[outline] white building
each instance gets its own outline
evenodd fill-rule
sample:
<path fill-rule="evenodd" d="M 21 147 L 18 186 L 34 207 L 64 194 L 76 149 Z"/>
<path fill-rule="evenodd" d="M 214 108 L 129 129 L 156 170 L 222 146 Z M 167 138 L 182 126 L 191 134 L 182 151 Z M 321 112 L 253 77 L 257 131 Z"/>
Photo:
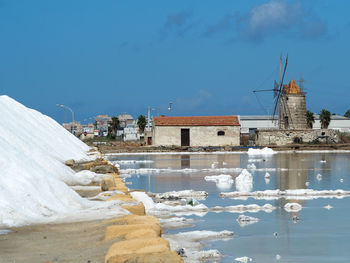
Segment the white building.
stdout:
<path fill-rule="evenodd" d="M 133 141 L 140 140 L 140 138 L 144 135 L 140 133 L 139 134 L 139 129 L 137 125 L 135 124 L 127 124 L 123 131 L 123 140 L 126 141 Z"/>
<path fill-rule="evenodd" d="M 240 145 L 240 125 L 237 116 L 207 116 L 185 117 L 168 117 L 162 116 L 160 117 L 154 117 L 152 144 L 158 146 L 225 146 L 227 145 L 236 146 Z"/>
<path fill-rule="evenodd" d="M 278 116 L 275 116 L 273 120 L 271 115 L 239 115 L 239 121 L 241 125 L 241 133 L 243 134 L 254 133 L 258 129 L 278 129 Z M 330 129 L 337 130 L 343 132 L 350 132 L 350 119 L 339 115 L 332 115 L 330 124 L 328 128 Z M 313 125 L 313 129 L 320 129 L 321 127 L 320 119 L 318 114 L 314 114 L 315 118 L 315 122 Z"/>

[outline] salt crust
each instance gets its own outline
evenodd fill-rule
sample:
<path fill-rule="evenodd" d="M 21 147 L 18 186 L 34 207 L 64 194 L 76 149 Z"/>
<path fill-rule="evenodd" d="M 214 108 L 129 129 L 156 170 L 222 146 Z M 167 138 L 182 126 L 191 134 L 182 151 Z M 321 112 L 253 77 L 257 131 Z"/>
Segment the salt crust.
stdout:
<path fill-rule="evenodd" d="M 306 200 L 320 198 L 341 198 L 345 197 L 350 196 L 350 191 L 345 191 L 340 189 L 336 190 L 323 190 L 303 189 L 299 189 L 287 190 L 283 191 L 278 189 L 274 190 L 270 190 L 250 192 L 224 192 L 220 193 L 219 197 L 224 198 L 228 197 L 229 198 L 246 198 L 251 197 L 255 199 L 259 199 L 272 200 L 282 198 L 301 200 Z"/>
<path fill-rule="evenodd" d="M 208 193 L 204 191 L 195 191 L 191 189 L 191 190 L 174 191 L 162 193 L 158 193 L 156 194 L 156 198 L 161 199 L 170 199 L 189 198 L 194 198 L 202 200 L 205 200 L 208 195 Z"/>
<path fill-rule="evenodd" d="M 207 259 L 220 258 L 221 256 L 220 252 L 216 250 L 201 251 L 203 244 L 199 241 L 208 240 L 217 240 L 219 239 L 224 240 L 233 239 L 233 232 L 225 230 L 220 232 L 210 231 L 202 230 L 204 231 L 199 231 L 181 232 L 173 235 L 163 234 L 162 237 L 168 239 L 172 250 L 176 250 L 183 249 L 185 254 L 184 260 L 186 263 L 193 262 L 197 262 L 201 259 Z"/>
<path fill-rule="evenodd" d="M 276 208 L 270 204 L 266 204 L 262 206 L 255 204 L 250 204 L 248 205 L 244 205 L 228 206 L 224 207 L 218 206 L 213 207 L 209 209 L 212 212 L 222 212 L 239 213 L 243 213 L 247 212 L 256 213 L 262 211 L 269 213 L 270 213 Z"/>

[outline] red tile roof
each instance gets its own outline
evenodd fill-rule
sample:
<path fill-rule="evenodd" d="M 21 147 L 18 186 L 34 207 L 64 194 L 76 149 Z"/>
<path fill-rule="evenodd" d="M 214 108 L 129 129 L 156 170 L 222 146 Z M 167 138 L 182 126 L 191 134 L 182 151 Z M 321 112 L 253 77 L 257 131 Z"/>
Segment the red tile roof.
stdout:
<path fill-rule="evenodd" d="M 157 126 L 240 126 L 237 116 L 201 116 L 179 117 L 169 117 L 161 116 L 159 117 L 154 117 L 154 125 Z"/>

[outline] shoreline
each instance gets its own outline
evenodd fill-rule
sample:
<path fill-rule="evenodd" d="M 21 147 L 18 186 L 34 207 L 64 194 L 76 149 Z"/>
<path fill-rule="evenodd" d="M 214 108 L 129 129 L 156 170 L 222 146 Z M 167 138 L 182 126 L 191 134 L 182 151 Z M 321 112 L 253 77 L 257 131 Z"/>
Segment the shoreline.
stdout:
<path fill-rule="evenodd" d="M 268 145 L 264 146 L 233 146 L 211 147 L 166 147 L 144 146 L 137 144 L 124 143 L 116 142 L 104 142 L 93 145 L 103 154 L 106 155 L 118 155 L 127 154 L 131 155 L 146 154 L 204 154 L 218 153 L 233 154 L 243 153 L 247 152 L 249 148 L 253 148 L 260 149 L 267 147 L 272 149 L 275 151 L 283 153 L 284 152 L 288 153 L 293 152 L 305 152 L 309 151 L 316 152 L 330 152 L 350 152 L 350 143 L 338 144 L 297 144 L 281 146 Z"/>

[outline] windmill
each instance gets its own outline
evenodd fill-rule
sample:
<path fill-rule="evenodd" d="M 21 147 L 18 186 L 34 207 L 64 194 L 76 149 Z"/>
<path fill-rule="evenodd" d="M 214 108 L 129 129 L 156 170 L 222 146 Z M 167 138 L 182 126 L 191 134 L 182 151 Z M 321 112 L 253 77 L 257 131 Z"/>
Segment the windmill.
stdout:
<path fill-rule="evenodd" d="M 268 91 L 273 91 L 273 95 L 274 99 L 272 116 L 271 117 L 272 121 L 276 121 L 276 117 L 278 114 L 278 121 L 279 129 L 307 129 L 306 114 L 305 93 L 300 90 L 293 79 L 291 80 L 289 84 L 285 85 L 283 83 L 288 63 L 288 56 L 287 54 L 282 73 L 282 54 L 280 60 L 280 79 L 279 84 L 275 79 L 273 89 L 263 90 L 257 90 L 253 91 L 254 93 Z"/>

